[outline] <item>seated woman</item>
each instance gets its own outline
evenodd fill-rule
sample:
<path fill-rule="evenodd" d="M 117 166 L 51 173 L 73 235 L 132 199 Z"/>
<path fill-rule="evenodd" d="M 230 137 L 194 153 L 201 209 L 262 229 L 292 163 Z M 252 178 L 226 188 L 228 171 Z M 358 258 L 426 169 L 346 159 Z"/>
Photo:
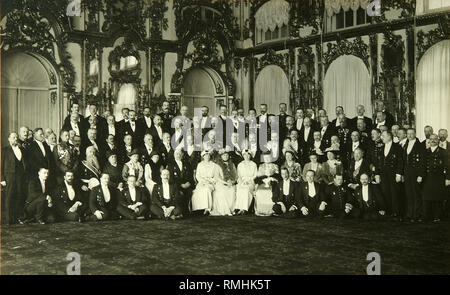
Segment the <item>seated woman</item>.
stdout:
<path fill-rule="evenodd" d="M 237 180 L 236 193 L 235 214 L 241 215 L 246 213 L 249 209 L 253 198 L 254 188 L 254 180 L 257 176 L 258 169 L 256 163 L 251 160 L 251 155 L 248 149 L 242 150 L 242 155 L 244 159 L 237 167 Z"/>
<path fill-rule="evenodd" d="M 296 158 L 294 153 L 292 150 L 288 149 L 285 152 L 285 161 L 282 166 L 281 168 L 285 168 L 288 170 L 290 177 L 291 180 L 295 182 L 300 182 L 302 177 L 302 171 L 301 166 L 300 164 L 296 162 Z"/>
<path fill-rule="evenodd" d="M 271 162 L 272 161 L 271 152 L 263 152 L 263 163 L 259 167 L 257 176 L 255 180 L 257 186 L 255 194 L 255 202 L 254 206 L 255 210 L 255 215 L 260 216 L 270 216 L 274 213 L 273 208 L 274 203 L 272 202 L 273 191 L 276 187 L 278 182 L 278 166 Z"/>
<path fill-rule="evenodd" d="M 192 211 L 204 210 L 204 215 L 209 215 L 211 211 L 212 207 L 212 194 L 215 188 L 216 181 L 217 181 L 220 167 L 211 160 L 211 156 L 208 151 L 204 151 L 201 153 L 202 161 L 198 165 L 196 171 L 196 175 L 197 184 L 192 196 L 191 203 Z"/>
<path fill-rule="evenodd" d="M 152 151 L 150 155 L 150 161 L 145 166 L 144 176 L 145 182 L 145 186 L 148 190 L 150 194 L 150 196 L 152 195 L 155 184 L 157 184 L 161 183 L 161 175 L 162 163 L 161 163 L 159 154 L 155 151 Z"/>
<path fill-rule="evenodd" d="M 334 181 L 334 176 L 337 174 L 343 175 L 343 165 L 341 161 L 337 159 L 336 158 L 336 154 L 340 152 L 335 150 L 330 150 L 328 151 L 327 152 L 327 161 L 323 163 L 322 164 L 324 169 L 323 182 L 327 185 L 332 184 Z"/>
<path fill-rule="evenodd" d="M 144 170 L 139 160 L 139 154 L 137 149 L 133 149 L 132 151 L 127 154 L 130 159 L 130 161 L 126 162 L 123 168 L 122 173 L 123 180 L 126 181 L 128 180 L 128 176 L 131 175 L 135 176 L 136 180 L 136 186 L 142 187 L 143 183 Z"/>
<path fill-rule="evenodd" d="M 220 156 L 220 160 L 218 160 L 217 165 L 220 167 L 214 193 L 213 194 L 213 204 L 211 214 L 213 216 L 232 216 L 233 211 L 235 204 L 236 192 L 236 186 L 235 186 L 237 177 L 236 168 L 234 164 L 231 160 L 229 154 L 226 150 L 223 149 L 219 151 Z"/>
<path fill-rule="evenodd" d="M 324 177 L 325 171 L 322 164 L 318 162 L 318 155 L 314 152 L 309 155 L 310 162 L 306 163 L 303 169 L 303 172 L 302 177 L 304 182 L 306 182 L 307 181 L 306 176 L 307 172 L 310 170 L 314 171 L 314 182 L 321 183 L 323 183 L 323 179 Z"/>

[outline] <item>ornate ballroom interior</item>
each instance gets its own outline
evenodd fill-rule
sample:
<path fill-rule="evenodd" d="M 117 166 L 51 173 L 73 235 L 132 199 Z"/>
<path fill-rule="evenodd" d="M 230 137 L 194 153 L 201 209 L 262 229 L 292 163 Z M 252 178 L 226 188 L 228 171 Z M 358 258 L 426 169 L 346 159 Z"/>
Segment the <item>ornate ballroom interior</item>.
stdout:
<path fill-rule="evenodd" d="M 214 0 L 210 1 L 178 0 L 102 0 L 77 1 L 23 0 L 1 2 L 2 122 L 2 139 L 21 125 L 48 127 L 59 130 L 72 102 L 76 100 L 85 109 L 91 101 L 99 104 L 101 113 L 109 109 L 120 120 L 120 108 L 127 107 L 140 111 L 148 104 L 156 114 L 162 101 L 168 99 L 174 112 L 185 104 L 191 109 L 205 105 L 210 106 L 210 113 L 215 114 L 219 105 L 226 104 L 230 110 L 243 106 L 245 112 L 266 102 L 271 113 L 278 113 L 278 103 L 285 102 L 291 112 L 298 107 L 318 109 L 325 107 L 333 120 L 335 105 L 343 105 L 348 116 L 354 116 L 356 104 L 364 104 L 370 117 L 375 100 L 382 99 L 400 124 L 411 124 L 421 130 L 425 124 L 450 127 L 449 104 L 450 86 L 450 0 L 382 0 L 380 13 L 370 16 L 367 12 L 370 0 L 306 1 L 288 0 Z"/>

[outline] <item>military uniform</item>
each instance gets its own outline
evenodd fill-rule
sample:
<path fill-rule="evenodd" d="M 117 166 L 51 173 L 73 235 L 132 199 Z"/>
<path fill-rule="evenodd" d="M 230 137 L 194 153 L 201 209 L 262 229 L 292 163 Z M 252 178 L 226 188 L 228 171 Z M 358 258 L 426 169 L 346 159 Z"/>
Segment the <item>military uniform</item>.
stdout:
<path fill-rule="evenodd" d="M 384 151 L 384 145 L 381 139 L 375 142 L 371 141 L 367 146 L 367 158 L 370 162 L 372 165 L 372 170 L 376 175 L 382 165 L 382 158 Z"/>
<path fill-rule="evenodd" d="M 348 204 L 352 204 L 352 197 L 350 192 L 348 188 L 343 185 L 338 186 L 333 183 L 327 186 L 325 190 L 325 197 L 324 201 L 327 203 L 326 208 L 324 213 L 325 215 L 330 214 L 338 218 L 343 218 L 347 217 L 350 213 L 345 212 L 347 202 Z"/>
<path fill-rule="evenodd" d="M 433 152 L 431 148 L 426 150 L 426 158 L 425 175 L 423 191 L 423 198 L 424 214 L 426 219 L 438 219 L 441 217 L 443 202 L 445 200 L 446 194 L 445 180 L 450 179 L 449 174 L 449 169 L 446 151 L 439 147 L 438 146 Z"/>
<path fill-rule="evenodd" d="M 404 184 L 406 200 L 406 217 L 410 219 L 419 219 L 422 214 L 422 201 L 421 184 L 417 183 L 417 178 L 425 176 L 425 163 L 426 161 L 423 147 L 417 138 L 409 153 L 408 152 L 408 141 L 404 146 L 404 151 L 403 153 L 405 162 L 404 171 L 404 178 L 405 180 Z"/>

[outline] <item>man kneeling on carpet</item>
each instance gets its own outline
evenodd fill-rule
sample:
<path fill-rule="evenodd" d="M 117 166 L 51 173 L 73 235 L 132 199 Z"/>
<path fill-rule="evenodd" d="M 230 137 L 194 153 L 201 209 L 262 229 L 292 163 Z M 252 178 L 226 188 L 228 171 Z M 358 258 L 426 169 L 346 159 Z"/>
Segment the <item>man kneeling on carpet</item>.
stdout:
<path fill-rule="evenodd" d="M 55 210 L 54 210 L 57 218 L 62 221 L 76 221 L 81 222 L 85 220 L 86 210 L 87 212 L 88 207 L 85 201 L 82 197 L 81 189 L 74 181 L 74 172 L 70 170 L 66 170 L 63 177 L 63 182 L 57 186 L 53 195 L 54 196 Z"/>
<path fill-rule="evenodd" d="M 93 221 L 110 220 L 115 220 L 119 218 L 119 216 L 116 210 L 117 206 L 117 200 L 119 191 L 115 187 L 111 185 L 110 180 L 110 175 L 106 173 L 102 173 L 100 179 L 100 184 L 92 189 L 89 196 L 89 208 L 92 215 L 88 218 Z"/>
<path fill-rule="evenodd" d="M 133 220 L 144 220 L 148 210 L 146 203 L 147 196 L 146 198 L 145 193 L 140 187 L 137 186 L 137 180 L 135 175 L 129 174 L 127 177 L 127 187 L 119 193 L 119 203 L 117 207 L 117 211 L 123 218 Z"/>
<path fill-rule="evenodd" d="M 162 184 L 156 184 L 153 190 L 151 198 L 151 204 L 150 209 L 153 216 L 160 219 L 178 219 L 183 217 L 181 209 L 179 206 L 180 195 L 177 186 L 169 182 L 170 176 L 169 170 L 165 169 L 161 171 L 161 176 Z"/>
<path fill-rule="evenodd" d="M 275 190 L 272 199 L 274 203 L 273 207 L 274 215 L 277 216 L 281 216 L 287 218 L 292 218 L 300 216 L 298 194 L 296 194 L 296 183 L 290 179 L 289 171 L 285 166 L 280 169 L 282 180 Z"/>

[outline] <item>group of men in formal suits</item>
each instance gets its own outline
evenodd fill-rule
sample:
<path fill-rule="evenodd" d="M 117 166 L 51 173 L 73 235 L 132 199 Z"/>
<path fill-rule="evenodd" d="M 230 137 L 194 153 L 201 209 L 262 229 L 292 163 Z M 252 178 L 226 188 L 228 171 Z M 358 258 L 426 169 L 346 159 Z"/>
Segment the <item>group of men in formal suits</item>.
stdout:
<path fill-rule="evenodd" d="M 346 118 L 343 106 L 335 107 L 336 119 L 329 121 L 326 110 L 318 110 L 317 114 L 311 109 L 296 109 L 293 116 L 287 114 L 287 105 L 281 102 L 278 115 L 269 114 L 267 104 L 261 104 L 259 116 L 255 109 L 250 109 L 246 118 L 242 108 L 232 111 L 230 116 L 225 105 L 220 106 L 218 116 L 210 116 L 208 106 L 201 107 L 201 118 L 187 118 L 188 106 L 182 106 L 178 114 L 171 113 L 169 102 L 165 101 L 161 107 L 162 111 L 152 117 L 150 107 L 145 107 L 139 119 L 135 110 L 121 109 L 122 118 L 119 122 L 110 113 L 105 118 L 99 115 L 97 106 L 92 104 L 86 117 L 80 114 L 78 102 L 73 103 L 59 136 L 59 143 L 53 146 L 47 143 L 48 134 L 41 128 L 33 129 L 32 140 L 26 127 L 10 134 L 9 144 L 2 149 L 2 180 L 5 224 L 36 222 L 43 224 L 57 220 L 76 221 L 119 219 L 146 219 L 150 216 L 163 219 L 179 219 L 190 214 L 190 199 L 196 183 L 194 171 L 201 160 L 200 151 L 209 149 L 212 156 L 222 148 L 228 151 L 235 167 L 243 160 L 242 151 L 249 151 L 254 162 L 259 165 L 266 161 L 262 154 L 271 154 L 271 161 L 278 165 L 277 184 L 273 186 L 274 214 L 286 216 L 349 216 L 374 218 L 385 215 L 401 220 L 420 221 L 424 219 L 439 221 L 448 208 L 449 160 L 447 130 L 441 129 L 436 136 L 429 125 L 424 130 L 426 138 L 423 142 L 419 141 L 413 128 L 396 126 L 394 117 L 387 111 L 382 101 L 377 102 L 373 118 L 365 117 L 365 108 L 361 105 L 356 107 L 357 117 Z M 286 153 L 293 155 L 296 163 L 308 167 L 300 178 L 285 166 Z M 321 170 L 324 165 L 334 172 L 327 179 Z M 139 165 L 129 162 L 133 155 L 139 155 Z M 202 140 L 200 144 L 194 141 L 198 135 Z M 224 127 L 217 133 L 217 126 Z"/>

